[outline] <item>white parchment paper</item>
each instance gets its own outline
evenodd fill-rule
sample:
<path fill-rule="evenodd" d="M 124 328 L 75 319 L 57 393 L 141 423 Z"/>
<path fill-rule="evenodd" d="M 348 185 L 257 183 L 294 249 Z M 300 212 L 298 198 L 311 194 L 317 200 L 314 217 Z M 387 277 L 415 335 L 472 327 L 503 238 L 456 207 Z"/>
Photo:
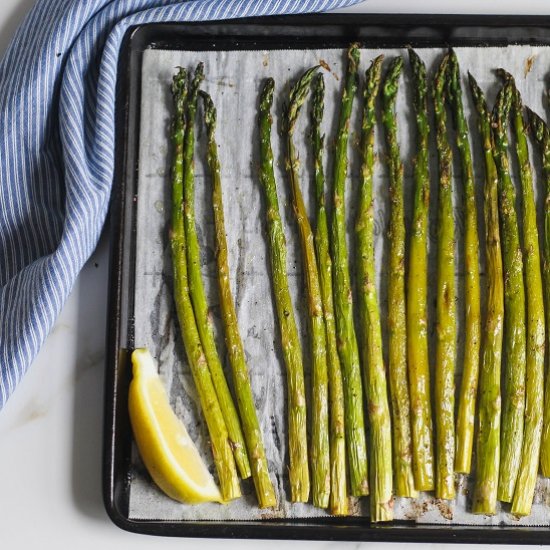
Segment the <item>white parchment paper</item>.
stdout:
<path fill-rule="evenodd" d="M 217 139 L 219 146 L 231 281 L 269 464 L 279 503 L 277 510 L 259 511 L 251 481 L 242 482 L 244 497 L 229 504 L 182 505 L 168 498 L 153 484 L 134 448 L 130 495 L 130 517 L 136 519 L 179 520 L 190 519 L 226 520 L 323 516 L 327 513 L 310 505 L 288 503 L 286 408 L 286 382 L 271 288 L 264 219 L 263 195 L 258 178 L 258 145 L 257 112 L 259 92 L 265 77 L 272 76 L 276 83 L 272 141 L 280 203 L 288 245 L 288 273 L 305 356 L 306 382 L 309 387 L 309 341 L 306 333 L 305 302 L 297 228 L 290 203 L 284 166 L 280 114 L 290 86 L 306 68 L 324 60 L 333 72 L 326 72 L 326 105 L 324 121 L 327 149 L 325 170 L 330 184 L 335 133 L 346 57 L 344 49 L 298 51 L 226 51 L 190 52 L 149 50 L 144 53 L 143 66 L 138 195 L 135 307 L 135 345 L 149 347 L 159 364 L 160 372 L 176 412 L 182 417 L 206 462 L 214 473 L 208 435 L 180 337 L 172 297 L 172 279 L 168 235 L 170 201 L 169 134 L 172 101 L 170 93 L 171 78 L 179 65 L 192 70 L 199 61 L 205 62 L 206 79 L 202 87 L 211 94 L 218 111 Z M 470 69 L 487 95 L 491 106 L 499 86 L 492 70 L 501 65 L 515 75 L 525 103 L 541 113 L 545 76 L 550 63 L 550 49 L 541 47 L 514 46 L 505 48 L 457 48 L 463 74 Z M 549 488 L 547 481 L 539 480 L 532 515 L 519 521 L 504 510 L 492 517 L 470 515 L 471 480 L 460 477 L 456 502 L 437 501 L 427 493 L 416 499 L 395 499 L 395 518 L 430 523 L 550 525 Z M 197 125 L 196 174 L 196 208 L 202 256 L 202 271 L 214 321 L 219 325 L 219 317 L 211 203 L 211 185 L 205 165 L 204 129 L 200 111 Z M 375 176 L 376 210 L 376 254 L 380 304 L 383 321 L 387 310 L 384 280 L 387 267 L 384 235 L 387 227 L 388 182 L 379 130 L 376 145 L 379 150 Z M 397 103 L 401 155 L 405 162 L 405 190 L 407 218 L 411 216 L 413 184 L 411 162 L 415 144 L 409 70 L 406 62 Z M 352 120 L 347 206 L 351 264 L 353 268 L 353 227 L 357 189 L 358 156 L 357 148 L 360 126 L 359 100 L 355 102 Z M 310 214 L 313 195 L 312 164 L 308 148 L 309 102 L 304 107 L 296 137 L 301 162 L 302 188 Z M 455 184 L 458 265 L 457 270 L 459 313 L 462 294 L 462 233 L 461 182 L 457 165 Z M 432 181 L 430 282 L 434 280 L 435 209 L 437 193 L 435 150 L 432 146 Z M 405 50 L 361 50 L 361 75 L 377 54 L 408 56 Z M 463 80 L 464 96 L 474 147 L 478 139 L 467 84 Z M 443 50 L 418 49 L 432 75 Z M 480 199 L 482 194 L 482 161 L 477 147 L 473 152 Z M 352 504 L 353 515 L 368 515 L 368 498 Z M 225 358 L 223 336 L 219 333 L 219 353 Z M 461 353 L 457 358 L 457 388 L 460 381 Z M 458 344 L 462 342 L 462 319 L 459 319 Z M 430 324 L 433 333 L 433 300 Z"/>

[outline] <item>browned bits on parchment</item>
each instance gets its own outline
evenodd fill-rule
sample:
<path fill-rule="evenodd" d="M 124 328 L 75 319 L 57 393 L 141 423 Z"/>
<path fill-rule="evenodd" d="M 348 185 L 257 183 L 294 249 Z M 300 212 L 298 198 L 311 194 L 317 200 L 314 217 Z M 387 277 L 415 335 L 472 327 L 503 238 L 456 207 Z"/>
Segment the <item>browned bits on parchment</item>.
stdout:
<path fill-rule="evenodd" d="M 524 78 L 526 78 L 529 73 L 532 69 L 533 68 L 536 57 L 536 56 L 537 55 L 533 54 L 529 56 L 528 56 L 526 60 L 525 59 L 524 70 Z"/>

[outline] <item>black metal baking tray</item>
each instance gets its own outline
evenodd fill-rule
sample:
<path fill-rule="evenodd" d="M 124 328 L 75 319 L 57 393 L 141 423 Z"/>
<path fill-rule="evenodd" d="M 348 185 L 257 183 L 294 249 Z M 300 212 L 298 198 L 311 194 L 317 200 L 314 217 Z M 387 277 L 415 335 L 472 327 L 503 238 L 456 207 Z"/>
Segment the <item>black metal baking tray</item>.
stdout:
<path fill-rule="evenodd" d="M 133 278 L 135 239 L 135 195 L 137 187 L 141 61 L 143 51 L 150 48 L 176 49 L 197 51 L 219 49 L 229 50 L 340 47 L 344 48 L 356 40 L 368 47 L 389 47 L 504 46 L 510 44 L 550 45 L 550 18 L 528 16 L 354 15 L 321 15 L 261 18 L 208 23 L 150 24 L 131 28 L 125 38 L 119 61 L 116 109 L 116 129 L 117 133 L 115 177 L 111 205 L 111 263 L 108 317 L 103 470 L 103 492 L 106 509 L 113 522 L 125 530 L 152 535 L 202 537 L 377 541 L 545 544 L 550 543 L 550 530 L 546 527 L 417 525 L 413 522 L 397 521 L 387 524 L 370 524 L 369 519 L 356 517 L 309 520 L 278 520 L 218 522 L 196 521 L 147 521 L 130 519 L 128 514 L 131 437 L 127 408 L 127 394 L 130 377 L 129 351 L 133 346 Z"/>

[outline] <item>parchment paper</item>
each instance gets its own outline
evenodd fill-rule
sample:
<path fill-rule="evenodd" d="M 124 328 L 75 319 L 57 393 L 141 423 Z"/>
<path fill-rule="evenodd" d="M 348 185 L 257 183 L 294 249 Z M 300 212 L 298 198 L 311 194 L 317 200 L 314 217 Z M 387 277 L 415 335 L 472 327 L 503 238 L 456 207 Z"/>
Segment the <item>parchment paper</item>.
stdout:
<path fill-rule="evenodd" d="M 273 301 L 265 232 L 263 195 L 258 178 L 257 104 L 262 82 L 267 76 L 275 77 L 276 89 L 272 143 L 276 162 L 276 176 L 288 247 L 288 273 L 305 357 L 306 383 L 309 389 L 309 345 L 297 227 L 290 204 L 280 131 L 280 114 L 290 86 L 305 69 L 324 60 L 333 72 L 325 72 L 326 98 L 324 128 L 327 138 L 326 172 L 329 183 L 341 87 L 345 66 L 345 50 L 336 50 L 192 52 L 148 50 L 143 55 L 143 69 L 139 165 L 135 307 L 135 345 L 150 347 L 177 414 L 181 416 L 208 465 L 214 473 L 207 431 L 181 341 L 172 298 L 172 276 L 168 236 L 170 198 L 169 175 L 169 133 L 171 110 L 170 82 L 178 65 L 192 70 L 199 61 L 205 62 L 206 79 L 202 87 L 211 94 L 218 111 L 217 137 L 222 170 L 223 193 L 232 287 L 272 478 L 276 488 L 279 505 L 276 510 L 259 511 L 251 480 L 242 483 L 244 497 L 225 506 L 214 504 L 187 506 L 167 498 L 152 482 L 134 448 L 131 474 L 130 517 L 137 519 L 177 520 L 190 519 L 225 520 L 325 516 L 326 512 L 309 505 L 288 503 L 286 404 L 286 380 Z M 491 70 L 502 65 L 515 75 L 525 103 L 542 113 L 545 75 L 550 64 L 550 51 L 543 47 L 514 46 L 505 48 L 457 48 L 463 76 L 470 70 L 486 92 L 491 106 L 499 85 Z M 427 493 L 416 499 L 395 499 L 395 518 L 430 523 L 550 525 L 549 488 L 547 481 L 539 480 L 532 515 L 519 521 L 504 510 L 492 517 L 470 515 L 471 480 L 460 477 L 456 502 L 437 501 Z M 211 184 L 205 164 L 205 134 L 200 109 L 197 126 L 196 173 L 196 209 L 202 256 L 202 271 L 213 318 L 217 325 L 220 357 L 227 357 L 220 331 L 211 203 Z M 376 256 L 382 321 L 386 315 L 386 244 L 388 182 L 379 127 L 377 135 L 378 159 L 375 176 L 376 210 Z M 401 155 L 405 162 L 405 195 L 408 221 L 411 217 L 412 195 L 411 161 L 415 144 L 409 70 L 406 62 L 397 103 Z M 358 152 L 357 147 L 360 131 L 359 101 L 355 101 L 350 144 L 351 165 L 346 196 L 350 253 L 353 268 L 353 226 L 357 193 Z M 310 215 L 313 193 L 311 157 L 308 150 L 309 102 L 303 109 L 296 138 L 301 160 L 302 188 Z M 462 195 L 459 167 L 455 163 L 455 212 L 457 227 L 457 266 L 458 312 L 463 297 L 462 262 Z M 432 173 L 430 281 L 435 281 L 435 211 L 437 192 L 435 147 L 431 148 Z M 407 56 L 405 50 L 362 50 L 361 55 L 361 75 L 375 56 L 384 52 L 388 59 L 398 54 Z M 419 49 L 431 75 L 443 50 Z M 465 80 L 463 80 L 464 95 L 474 146 L 477 142 L 477 132 Z M 483 170 L 478 148 L 474 148 L 477 184 L 481 200 Z M 352 504 L 351 514 L 368 516 L 368 497 Z M 458 350 L 463 339 L 461 312 L 459 321 Z M 460 382 L 461 352 L 457 359 L 457 389 Z M 430 328 L 433 336 L 433 295 L 432 291 Z M 227 376 L 231 383 L 230 369 L 226 363 Z M 478 221 L 483 224 L 481 208 Z"/>

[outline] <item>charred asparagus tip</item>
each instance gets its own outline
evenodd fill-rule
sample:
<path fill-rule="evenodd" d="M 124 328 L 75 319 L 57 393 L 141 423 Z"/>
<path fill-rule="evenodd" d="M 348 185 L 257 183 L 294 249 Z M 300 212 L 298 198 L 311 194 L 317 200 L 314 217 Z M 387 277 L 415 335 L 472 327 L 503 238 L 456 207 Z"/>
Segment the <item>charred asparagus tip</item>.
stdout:
<path fill-rule="evenodd" d="M 288 133 L 292 134 L 294 130 L 294 127 L 300 111 L 309 91 L 311 83 L 321 65 L 317 65 L 307 70 L 291 89 L 290 93 L 288 110 L 286 118 L 286 124 Z"/>

